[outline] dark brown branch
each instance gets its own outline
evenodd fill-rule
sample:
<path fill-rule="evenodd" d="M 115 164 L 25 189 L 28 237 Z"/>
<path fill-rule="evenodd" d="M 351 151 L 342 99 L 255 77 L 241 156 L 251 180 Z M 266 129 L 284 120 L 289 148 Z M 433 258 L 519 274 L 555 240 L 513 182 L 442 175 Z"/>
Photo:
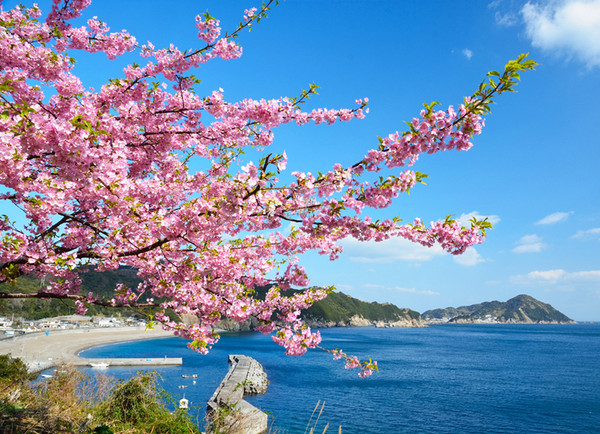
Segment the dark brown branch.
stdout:
<path fill-rule="evenodd" d="M 142 308 L 143 307 L 160 307 L 160 304 L 154 303 L 148 303 L 114 304 L 108 301 L 98 300 L 88 300 L 84 295 L 70 294 L 58 294 L 45 292 L 29 293 L 10 293 L 0 292 L 0 299 L 60 299 L 78 300 L 88 304 L 92 304 L 100 306 L 113 308 L 122 307 Z"/>

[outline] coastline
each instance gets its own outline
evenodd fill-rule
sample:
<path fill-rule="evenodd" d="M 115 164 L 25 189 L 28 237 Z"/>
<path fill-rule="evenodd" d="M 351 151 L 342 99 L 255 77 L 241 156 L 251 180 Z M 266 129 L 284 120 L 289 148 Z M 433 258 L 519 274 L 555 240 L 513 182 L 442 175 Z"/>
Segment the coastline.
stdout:
<path fill-rule="evenodd" d="M 35 333 L 13 337 L 8 339 L 0 340 L 0 354 L 10 354 L 23 360 L 31 371 L 41 371 L 63 363 L 70 364 L 83 363 L 86 359 L 79 356 L 80 352 L 88 348 L 100 345 L 121 342 L 169 337 L 174 336 L 172 332 L 159 329 L 147 330 L 143 327 L 122 327 L 114 328 L 105 328 L 80 329 L 68 330 L 51 330 L 48 335 L 44 333 Z"/>

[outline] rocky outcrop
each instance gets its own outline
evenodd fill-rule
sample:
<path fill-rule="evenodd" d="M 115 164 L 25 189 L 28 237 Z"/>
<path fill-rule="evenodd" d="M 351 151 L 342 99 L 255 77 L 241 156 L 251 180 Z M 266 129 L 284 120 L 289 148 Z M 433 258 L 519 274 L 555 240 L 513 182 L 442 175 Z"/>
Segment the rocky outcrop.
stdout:
<path fill-rule="evenodd" d="M 230 332 L 242 332 L 254 330 L 254 329 L 258 324 L 258 320 L 252 317 L 245 321 L 241 322 L 228 318 L 224 318 L 218 321 L 214 326 L 215 329 Z"/>
<path fill-rule="evenodd" d="M 342 320 L 337 322 L 333 321 L 327 321 L 309 318 L 305 322 L 312 328 L 350 327 L 371 327 L 373 326 L 379 328 L 411 328 L 428 327 L 420 318 L 412 318 L 408 317 L 396 320 L 387 321 L 383 320 L 375 320 L 367 319 L 356 314 L 347 321 Z"/>
<path fill-rule="evenodd" d="M 404 320 L 400 320 L 392 322 L 379 321 L 375 321 L 374 326 L 378 328 L 412 328 L 427 327 L 427 325 L 423 323 L 420 319 L 406 319 Z"/>
<path fill-rule="evenodd" d="M 228 361 L 231 367 L 221 383 L 207 404 L 207 416 L 214 423 L 217 432 L 233 432 L 243 434 L 261 434 L 267 432 L 268 424 L 268 415 L 245 401 L 244 397 L 248 395 L 265 393 L 268 385 L 267 376 L 259 362 L 252 358 L 242 355 L 229 355 Z"/>

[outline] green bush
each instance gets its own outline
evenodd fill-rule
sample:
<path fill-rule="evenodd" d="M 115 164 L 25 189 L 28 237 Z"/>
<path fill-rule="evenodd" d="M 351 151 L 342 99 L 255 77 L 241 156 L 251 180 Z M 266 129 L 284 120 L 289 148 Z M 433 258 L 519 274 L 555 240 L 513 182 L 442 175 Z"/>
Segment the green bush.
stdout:
<path fill-rule="evenodd" d="M 136 433 L 175 434 L 200 433 L 197 425 L 185 410 L 168 411 L 167 402 L 173 402 L 168 395 L 157 386 L 157 373 L 142 373 L 126 381 L 115 382 L 104 377 L 97 377 L 91 380 L 72 367 L 60 366 L 51 379 L 35 384 L 29 382 L 38 376 L 28 372 L 25 364 L 19 359 L 4 355 L 0 357 L 0 434 L 27 433 L 33 434 L 54 433 L 132 434 Z"/>
<path fill-rule="evenodd" d="M 27 381 L 31 381 L 38 376 L 35 374 L 29 373 L 26 364 L 19 358 L 12 358 L 10 354 L 0 355 L 0 379 L 8 380 L 14 383 L 22 383 Z"/>
<path fill-rule="evenodd" d="M 179 434 L 200 432 L 196 425 L 190 418 L 186 411 L 178 410 L 173 413 L 169 412 L 165 404 L 168 396 L 156 386 L 157 374 L 153 372 L 141 373 L 126 381 L 121 381 L 113 390 L 106 400 L 98 404 L 95 410 L 95 419 L 103 421 L 103 424 L 115 433 L 123 431 L 144 433 L 149 432 L 158 433 L 170 433 Z M 96 431 L 108 433 L 110 431 Z"/>

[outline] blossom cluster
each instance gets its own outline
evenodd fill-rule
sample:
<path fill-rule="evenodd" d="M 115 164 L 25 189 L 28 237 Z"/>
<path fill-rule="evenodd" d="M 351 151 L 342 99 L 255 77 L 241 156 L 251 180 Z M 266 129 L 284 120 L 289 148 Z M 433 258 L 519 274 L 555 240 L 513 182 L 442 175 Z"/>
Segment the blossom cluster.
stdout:
<path fill-rule="evenodd" d="M 188 72 L 215 58 L 232 59 L 241 56 L 241 48 L 233 40 L 239 31 L 264 17 L 271 1 L 259 9 L 247 9 L 238 30 L 222 37 L 219 21 L 207 14 L 195 18 L 201 48 L 184 52 L 175 47 L 157 48 L 150 42 L 141 46 L 126 30 L 111 33 L 109 25 L 94 17 L 78 28 L 69 23 L 83 13 L 90 0 L 55 1 L 44 22 L 38 7 L 0 10 L 0 186 L 0 201 L 21 209 L 27 220 L 24 228 L 6 219 L 0 219 L 0 281 L 10 281 L 26 274 L 51 277 L 41 293 L 75 300 L 80 313 L 90 304 L 152 306 L 159 310 L 153 317 L 165 327 L 191 340 L 190 348 L 206 353 L 219 338 L 212 328 L 223 316 L 241 322 L 253 317 L 291 355 L 299 355 L 320 344 L 320 335 L 303 324 L 299 312 L 327 296 L 329 290 L 317 289 L 289 293 L 282 291 L 292 286 L 309 286 L 309 279 L 297 256 L 312 250 L 335 260 L 341 252 L 340 241 L 347 237 L 378 241 L 397 236 L 429 246 L 436 244 L 455 255 L 483 241 L 488 223 L 475 220 L 469 229 L 448 218 L 425 226 L 420 220 L 401 226 L 398 219 L 371 220 L 364 210 L 390 207 L 398 197 L 419 183 L 422 175 L 409 169 L 374 181 L 367 176 L 379 171 L 412 165 L 422 153 L 470 149 L 472 136 L 481 133 L 483 113 L 492 96 L 514 83 L 512 73 L 524 60 L 517 61 L 489 92 L 479 92 L 455 110 L 434 111 L 430 106 L 411 122 L 408 132 L 390 134 L 350 168 L 337 164 L 320 175 L 294 171 L 288 184 L 279 180 L 280 173 L 286 169 L 287 155 L 268 152 L 277 127 L 286 124 L 331 124 L 365 117 L 368 99 L 358 99 L 354 108 L 302 110 L 300 104 L 315 90 L 303 91 L 300 98 L 228 101 L 220 88 L 203 97 L 194 92 L 195 77 Z M 137 49 L 146 65 L 126 65 L 122 77 L 110 80 L 98 92 L 86 87 L 73 72 L 71 57 L 80 51 L 105 54 L 110 60 Z M 126 266 L 136 269 L 144 283 L 137 288 L 115 287 L 115 296 L 109 301 L 79 294 L 83 264 L 101 271 Z M 362 362 L 344 354 L 347 368 L 359 367 L 363 377 L 377 369 L 376 361 Z M 242 159 L 246 148 L 266 151 L 258 164 Z M 264 298 L 257 296 L 256 288 L 271 286 Z M 190 171 L 190 161 L 198 162 L 202 170 Z M 192 315 L 196 321 L 182 321 Z"/>

